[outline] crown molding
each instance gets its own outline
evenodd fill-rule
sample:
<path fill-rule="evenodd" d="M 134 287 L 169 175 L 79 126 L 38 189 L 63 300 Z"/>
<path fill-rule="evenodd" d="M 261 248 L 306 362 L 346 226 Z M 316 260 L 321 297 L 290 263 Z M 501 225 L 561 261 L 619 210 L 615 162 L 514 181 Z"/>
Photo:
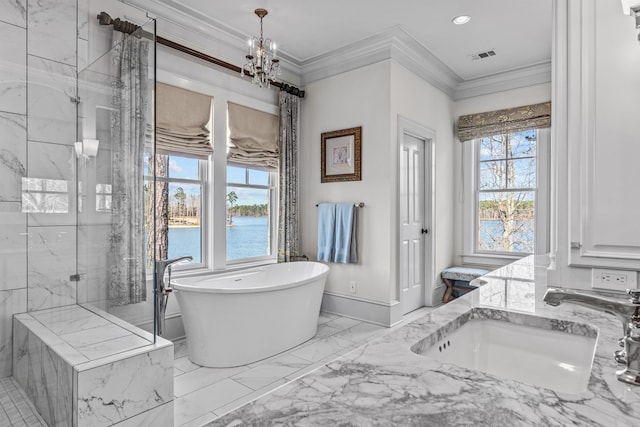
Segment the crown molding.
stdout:
<path fill-rule="evenodd" d="M 545 83 L 551 82 L 552 70 L 552 66 L 551 61 L 544 62 L 504 72 L 468 80 L 459 83 L 453 95 L 453 100 L 458 100 L 478 96 Z"/>
<path fill-rule="evenodd" d="M 301 62 L 302 73 L 301 78 L 303 85 L 322 79 L 386 60 L 394 60 L 437 88 L 452 96 L 458 84 L 463 80 L 400 26 L 395 26 L 384 32 L 366 38 Z"/>
<path fill-rule="evenodd" d="M 304 86 L 312 82 L 387 60 L 392 59 L 455 100 L 479 96 L 544 83 L 551 82 L 551 62 L 549 61 L 499 73 L 468 80 L 464 80 L 400 26 L 395 26 L 383 32 L 302 61 L 280 50 L 282 79 L 295 85 Z M 126 4 L 145 10 L 158 18 L 158 33 L 170 39 L 233 63 L 244 57 L 245 35 L 225 24 L 197 12 L 175 0 L 124 0 Z"/>

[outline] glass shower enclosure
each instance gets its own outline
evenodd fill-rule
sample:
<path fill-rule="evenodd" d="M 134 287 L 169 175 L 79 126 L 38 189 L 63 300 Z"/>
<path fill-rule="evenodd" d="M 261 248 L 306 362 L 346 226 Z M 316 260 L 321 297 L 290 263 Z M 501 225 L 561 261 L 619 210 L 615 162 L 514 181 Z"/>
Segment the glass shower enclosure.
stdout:
<path fill-rule="evenodd" d="M 77 300 L 79 304 L 90 305 L 154 334 L 154 342 L 156 335 L 154 269 L 156 257 L 154 192 L 155 116 L 154 100 L 156 59 L 155 32 L 155 21 L 151 20 L 130 35 L 104 28 L 112 40 L 101 40 L 93 44 L 111 47 L 78 73 L 77 141 L 75 145 L 77 160 Z"/>

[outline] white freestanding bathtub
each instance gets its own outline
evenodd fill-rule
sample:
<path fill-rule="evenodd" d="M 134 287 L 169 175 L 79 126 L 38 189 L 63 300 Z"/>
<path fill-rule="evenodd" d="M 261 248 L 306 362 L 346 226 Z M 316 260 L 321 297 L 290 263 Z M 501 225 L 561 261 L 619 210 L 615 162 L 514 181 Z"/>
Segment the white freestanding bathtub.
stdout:
<path fill-rule="evenodd" d="M 248 269 L 239 272 L 172 280 L 172 284 L 180 309 L 188 343 L 189 359 L 196 364 L 209 367 L 228 367 L 244 365 L 272 356 L 307 341 L 315 335 L 324 287 L 329 267 L 323 264 L 314 262 L 290 262 Z"/>

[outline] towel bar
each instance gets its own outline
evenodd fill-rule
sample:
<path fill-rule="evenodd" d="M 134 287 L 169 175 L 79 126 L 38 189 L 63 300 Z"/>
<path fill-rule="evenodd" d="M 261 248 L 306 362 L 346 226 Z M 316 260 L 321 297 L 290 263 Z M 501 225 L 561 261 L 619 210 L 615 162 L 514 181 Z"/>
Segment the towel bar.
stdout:
<path fill-rule="evenodd" d="M 360 202 L 358 203 L 354 203 L 355 208 L 356 207 L 362 208 L 366 205 L 365 204 L 364 202 Z M 320 204 L 316 204 L 316 207 L 320 206 L 318 205 Z"/>

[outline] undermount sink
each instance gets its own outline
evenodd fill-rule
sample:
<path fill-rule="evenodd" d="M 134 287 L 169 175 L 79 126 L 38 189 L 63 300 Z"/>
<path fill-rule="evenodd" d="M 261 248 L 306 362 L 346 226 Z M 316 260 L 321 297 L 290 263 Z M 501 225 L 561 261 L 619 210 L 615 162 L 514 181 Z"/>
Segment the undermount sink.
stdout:
<path fill-rule="evenodd" d="M 568 321 L 531 316 L 525 314 L 485 308 L 474 308 L 412 346 L 411 350 L 415 353 L 468 369 L 476 370 L 528 384 L 567 393 L 578 393 L 586 390 L 590 376 L 597 340 L 598 332 L 596 328 L 589 325 Z"/>

